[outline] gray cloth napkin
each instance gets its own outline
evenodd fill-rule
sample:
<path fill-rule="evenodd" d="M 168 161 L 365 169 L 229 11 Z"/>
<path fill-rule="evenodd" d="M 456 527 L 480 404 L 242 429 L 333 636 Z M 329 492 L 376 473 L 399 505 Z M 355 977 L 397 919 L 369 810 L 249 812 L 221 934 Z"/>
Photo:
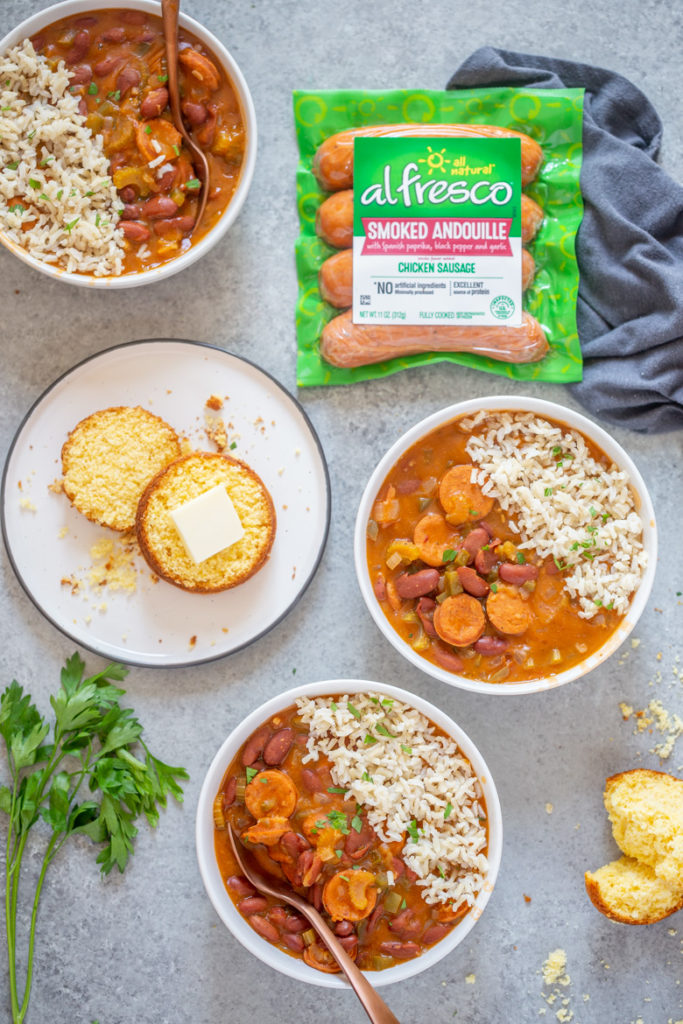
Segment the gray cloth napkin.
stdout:
<path fill-rule="evenodd" d="M 571 388 L 577 399 L 594 414 L 640 432 L 657 432 L 683 427 L 683 188 L 655 163 L 662 136 L 661 120 L 645 95 L 622 75 L 590 65 L 485 47 L 474 52 L 451 77 L 447 89 L 505 86 L 585 89 L 581 183 L 585 211 L 577 239 L 577 255 L 580 271 L 577 320 L 584 361 L 584 380 Z"/>

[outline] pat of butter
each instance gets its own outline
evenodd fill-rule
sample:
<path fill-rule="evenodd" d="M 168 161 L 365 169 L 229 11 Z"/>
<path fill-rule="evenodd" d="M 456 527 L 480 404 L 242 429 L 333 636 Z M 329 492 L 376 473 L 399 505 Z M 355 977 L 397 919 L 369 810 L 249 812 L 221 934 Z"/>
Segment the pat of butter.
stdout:
<path fill-rule="evenodd" d="M 198 564 L 239 541 L 244 536 L 244 530 L 225 485 L 220 484 L 169 512 L 171 518 L 191 558 Z"/>

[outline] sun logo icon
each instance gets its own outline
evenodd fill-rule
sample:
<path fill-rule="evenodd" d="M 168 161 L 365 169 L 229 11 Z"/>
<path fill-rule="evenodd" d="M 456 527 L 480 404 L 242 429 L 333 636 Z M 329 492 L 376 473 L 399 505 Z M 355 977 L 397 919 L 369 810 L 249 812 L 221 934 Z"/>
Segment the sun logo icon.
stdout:
<path fill-rule="evenodd" d="M 433 150 L 429 144 L 427 147 L 428 152 L 428 156 L 423 158 L 418 158 L 418 163 L 426 163 L 428 170 L 428 176 L 440 172 L 445 172 L 447 167 L 451 161 L 444 156 L 446 149 L 445 147 L 440 150 Z"/>

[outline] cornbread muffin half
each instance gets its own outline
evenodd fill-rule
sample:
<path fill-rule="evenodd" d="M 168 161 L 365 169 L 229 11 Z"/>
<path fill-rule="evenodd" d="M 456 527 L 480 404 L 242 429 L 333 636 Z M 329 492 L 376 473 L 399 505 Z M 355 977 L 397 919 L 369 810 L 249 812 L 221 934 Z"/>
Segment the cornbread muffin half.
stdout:
<path fill-rule="evenodd" d="M 663 919 L 683 907 L 683 891 L 677 892 L 658 879 L 651 867 L 633 858 L 625 856 L 600 868 L 595 872 L 585 872 L 585 883 L 589 897 L 598 910 L 611 919 L 625 924 L 651 924 Z"/>
<path fill-rule="evenodd" d="M 140 406 L 132 407 L 114 407 L 96 412 L 79 422 L 69 435 L 62 448 L 63 489 L 76 509 L 92 521 L 118 531 L 133 529 L 139 497 L 151 479 L 165 466 L 181 454 L 180 440 L 174 430 L 163 420 Z"/>
<path fill-rule="evenodd" d="M 222 454 L 203 452 L 195 452 L 178 459 L 159 472 L 146 488 L 139 503 L 136 521 L 136 532 L 142 553 L 155 573 L 172 584 L 190 592 L 216 592 L 234 587 L 254 574 L 266 561 L 274 540 L 276 525 L 276 515 L 270 495 L 258 475 L 244 463 Z M 199 563 L 191 558 L 170 515 L 172 511 L 220 484 L 224 484 L 243 527 L 244 534 L 240 540 Z"/>
<path fill-rule="evenodd" d="M 594 905 L 603 913 L 614 920 L 632 924 L 654 923 L 683 907 L 683 781 L 668 774 L 647 769 L 635 769 L 607 778 L 603 800 L 612 824 L 613 836 L 625 856 L 585 876 L 586 889 Z"/>

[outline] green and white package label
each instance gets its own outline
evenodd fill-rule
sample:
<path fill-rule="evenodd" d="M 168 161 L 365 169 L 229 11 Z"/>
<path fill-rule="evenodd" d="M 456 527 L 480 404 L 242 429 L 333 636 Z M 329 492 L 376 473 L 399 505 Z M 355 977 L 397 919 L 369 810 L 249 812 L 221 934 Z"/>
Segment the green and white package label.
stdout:
<path fill-rule="evenodd" d="M 354 143 L 353 322 L 360 324 L 399 322 L 415 325 L 424 324 L 522 325 L 521 150 L 520 139 L 402 138 L 358 138 Z"/>

